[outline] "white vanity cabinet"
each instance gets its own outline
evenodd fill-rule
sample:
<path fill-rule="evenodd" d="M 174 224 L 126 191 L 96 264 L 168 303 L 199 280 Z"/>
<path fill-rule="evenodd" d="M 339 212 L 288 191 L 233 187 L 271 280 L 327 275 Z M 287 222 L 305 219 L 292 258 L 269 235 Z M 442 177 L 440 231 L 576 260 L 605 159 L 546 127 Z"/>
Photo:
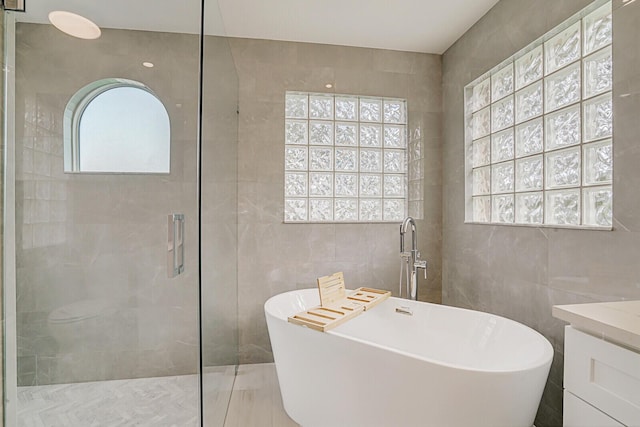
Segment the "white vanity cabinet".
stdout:
<path fill-rule="evenodd" d="M 565 331 L 564 392 L 564 427 L 603 427 L 640 426 L 640 353 L 581 331 L 571 326 L 567 326 Z"/>

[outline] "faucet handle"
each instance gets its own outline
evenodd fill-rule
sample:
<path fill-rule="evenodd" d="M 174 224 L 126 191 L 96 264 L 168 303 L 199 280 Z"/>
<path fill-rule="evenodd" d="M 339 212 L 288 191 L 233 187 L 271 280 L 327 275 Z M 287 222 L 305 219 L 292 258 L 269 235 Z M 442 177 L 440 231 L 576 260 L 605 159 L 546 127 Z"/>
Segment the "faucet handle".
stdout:
<path fill-rule="evenodd" d="M 427 262 L 426 260 L 422 260 L 418 259 L 414 262 L 414 266 L 418 269 L 420 269 L 424 270 L 424 278 L 427 279 Z"/>

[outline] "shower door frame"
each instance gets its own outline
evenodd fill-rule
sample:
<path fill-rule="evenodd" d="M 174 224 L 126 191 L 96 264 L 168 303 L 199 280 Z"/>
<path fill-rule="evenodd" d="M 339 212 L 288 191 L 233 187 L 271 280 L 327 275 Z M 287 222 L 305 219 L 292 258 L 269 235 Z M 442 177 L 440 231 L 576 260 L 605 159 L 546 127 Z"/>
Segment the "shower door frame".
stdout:
<path fill-rule="evenodd" d="M 5 69 L 3 73 L 4 85 L 4 148 L 3 217 L 3 266 L 2 295 L 4 325 L 3 336 L 4 352 L 3 357 L 4 361 L 3 370 L 4 401 L 3 403 L 4 425 L 11 426 L 17 426 L 17 318 L 16 314 L 17 302 L 16 275 L 16 225 L 15 162 L 16 158 L 15 145 L 15 31 L 16 20 L 13 12 L 5 11 L 4 30 L 4 43 Z"/>

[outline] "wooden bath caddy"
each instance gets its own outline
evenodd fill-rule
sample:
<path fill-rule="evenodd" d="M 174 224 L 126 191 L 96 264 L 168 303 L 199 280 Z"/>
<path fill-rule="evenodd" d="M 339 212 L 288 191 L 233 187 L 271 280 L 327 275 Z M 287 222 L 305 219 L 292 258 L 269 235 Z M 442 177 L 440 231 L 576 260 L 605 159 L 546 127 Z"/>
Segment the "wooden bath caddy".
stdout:
<path fill-rule="evenodd" d="M 361 287 L 347 295 L 343 273 L 339 272 L 328 276 L 321 277 L 317 279 L 321 305 L 289 317 L 287 321 L 323 332 L 327 331 L 357 316 L 364 311 L 370 309 L 386 299 L 391 295 L 390 291 Z"/>

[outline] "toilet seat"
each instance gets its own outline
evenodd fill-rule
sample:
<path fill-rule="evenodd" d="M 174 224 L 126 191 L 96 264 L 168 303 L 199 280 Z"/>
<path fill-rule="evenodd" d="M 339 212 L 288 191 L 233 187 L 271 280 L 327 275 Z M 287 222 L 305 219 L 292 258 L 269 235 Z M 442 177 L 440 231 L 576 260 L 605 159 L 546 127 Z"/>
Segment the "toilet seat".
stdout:
<path fill-rule="evenodd" d="M 92 300 L 83 300 L 60 307 L 51 312 L 48 318 L 49 323 L 70 323 L 94 318 L 100 316 L 108 307 L 107 303 L 103 300 L 96 299 Z"/>

